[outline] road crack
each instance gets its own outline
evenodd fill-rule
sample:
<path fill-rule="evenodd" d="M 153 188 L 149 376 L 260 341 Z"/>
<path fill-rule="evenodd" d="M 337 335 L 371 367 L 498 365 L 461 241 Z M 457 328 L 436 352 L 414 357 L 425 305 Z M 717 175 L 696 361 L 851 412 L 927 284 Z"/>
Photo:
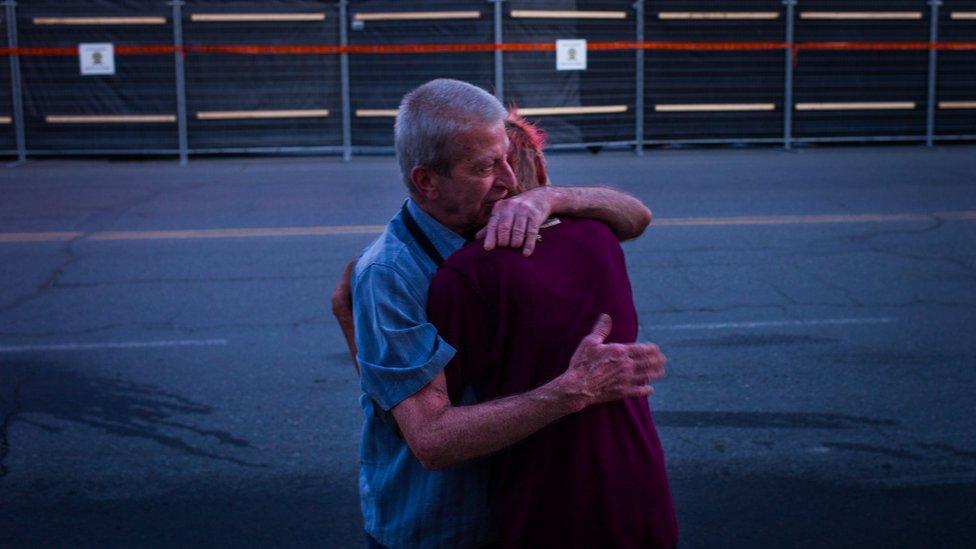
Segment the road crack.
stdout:
<path fill-rule="evenodd" d="M 0 305 L 0 313 L 8 312 L 16 309 L 27 303 L 35 300 L 45 295 L 48 291 L 56 286 L 59 280 L 67 269 L 81 258 L 74 250 L 73 246 L 81 239 L 85 237 L 82 233 L 64 244 L 60 250 L 62 254 L 66 256 L 66 259 L 60 263 L 42 283 L 38 285 L 36 289 L 27 294 L 14 299 L 10 302 Z"/>
<path fill-rule="evenodd" d="M 28 375 L 17 381 L 13 388 L 12 395 L 13 407 L 4 414 L 2 422 L 0 422 L 0 478 L 3 478 L 10 471 L 6 465 L 6 459 L 10 450 L 8 431 L 10 426 L 14 420 L 22 411 L 21 394 L 21 389 L 28 379 Z"/>

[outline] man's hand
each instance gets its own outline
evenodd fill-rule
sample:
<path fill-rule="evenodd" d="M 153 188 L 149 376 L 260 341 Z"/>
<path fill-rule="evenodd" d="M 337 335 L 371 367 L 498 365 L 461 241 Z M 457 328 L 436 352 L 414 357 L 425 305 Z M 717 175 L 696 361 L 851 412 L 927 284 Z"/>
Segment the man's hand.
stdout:
<path fill-rule="evenodd" d="M 530 256 L 535 247 L 540 226 L 548 219 L 552 209 L 552 202 L 549 187 L 539 187 L 513 197 L 495 202 L 489 223 L 477 233 L 476 238 L 485 238 L 484 247 L 487 251 L 497 247 L 522 248 L 524 256 Z"/>
<path fill-rule="evenodd" d="M 540 226 L 553 214 L 595 219 L 606 223 L 620 241 L 639 237 L 651 222 L 652 212 L 637 198 L 607 187 L 557 187 L 546 185 L 495 203 L 490 221 L 476 236 L 485 239 L 484 246 L 487 251 L 499 246 L 504 247 L 522 248 L 524 256 L 530 256 L 536 245 Z"/>
<path fill-rule="evenodd" d="M 656 345 L 650 343 L 610 344 L 604 343 L 612 329 L 612 318 L 604 313 L 599 318 L 590 334 L 583 339 L 572 357 L 567 371 L 554 381 L 561 390 L 577 395 L 579 409 L 594 404 L 632 397 L 648 397 L 654 390 L 646 384 L 664 378 L 667 359 Z"/>
<path fill-rule="evenodd" d="M 356 260 L 355 258 L 347 264 L 339 281 L 331 297 L 332 312 L 339 324 L 347 344 L 355 369 L 359 373 L 358 364 L 356 359 L 357 351 L 353 321 L 351 290 L 351 276 Z"/>

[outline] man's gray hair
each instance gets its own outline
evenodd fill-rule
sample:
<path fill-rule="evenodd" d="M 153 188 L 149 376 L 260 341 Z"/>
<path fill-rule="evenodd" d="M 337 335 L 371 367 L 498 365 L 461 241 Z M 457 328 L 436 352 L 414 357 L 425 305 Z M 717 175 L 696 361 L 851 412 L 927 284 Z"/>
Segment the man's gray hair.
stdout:
<path fill-rule="evenodd" d="M 416 196 L 416 191 L 411 180 L 411 172 L 416 165 L 425 166 L 442 176 L 449 176 L 456 159 L 454 145 L 458 135 L 475 127 L 503 124 L 508 113 L 500 101 L 486 91 L 469 83 L 450 79 L 435 79 L 413 90 L 404 96 L 399 108 L 394 129 L 396 154 L 402 177 L 411 195 Z"/>

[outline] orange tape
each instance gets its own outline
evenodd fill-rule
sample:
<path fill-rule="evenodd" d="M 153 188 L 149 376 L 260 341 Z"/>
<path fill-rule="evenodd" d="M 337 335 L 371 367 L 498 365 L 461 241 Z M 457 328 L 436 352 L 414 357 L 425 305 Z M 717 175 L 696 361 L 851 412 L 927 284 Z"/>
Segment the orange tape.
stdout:
<path fill-rule="evenodd" d="M 122 45 L 114 48 L 115 53 L 121 55 L 153 55 L 172 54 L 179 50 L 177 47 L 170 45 L 157 45 L 135 46 L 128 46 Z"/>
<path fill-rule="evenodd" d="M 326 55 L 349 54 L 410 54 L 433 53 L 488 53 L 496 51 L 511 52 L 546 52 L 555 50 L 554 42 L 538 43 L 406 44 L 386 45 L 370 44 L 341 46 L 335 45 L 187 45 L 180 47 L 165 45 L 115 46 L 116 55 L 164 55 L 178 52 L 191 53 L 247 55 Z M 786 42 L 729 42 L 611 41 L 607 42 L 589 42 L 586 47 L 592 51 L 624 51 L 640 49 L 654 51 L 761 51 L 792 50 L 794 55 L 801 51 L 926 51 L 931 49 L 947 51 L 976 51 L 976 42 L 925 42 L 913 41 L 891 42 L 804 42 L 791 44 Z M 38 47 L 0 48 L 0 55 L 32 57 L 78 55 L 77 46 L 63 47 Z"/>
<path fill-rule="evenodd" d="M 789 43 L 785 42 L 641 42 L 637 42 L 636 44 L 639 49 L 658 51 L 759 51 L 782 50 L 789 48 Z"/>
<path fill-rule="evenodd" d="M 297 45 L 293 46 L 285 45 L 191 45 L 182 47 L 183 53 L 196 53 L 254 55 L 333 55 L 339 53 L 340 46 L 316 45 Z"/>
<path fill-rule="evenodd" d="M 26 57 L 69 56 L 74 56 L 78 55 L 78 49 L 75 45 L 66 47 L 31 47 L 9 48 L 0 48 L 0 55 L 5 55 L 9 56 L 14 55 Z M 114 47 L 115 55 L 149 55 L 172 54 L 179 50 L 176 46 L 168 45 L 128 46 L 123 45 Z"/>
<path fill-rule="evenodd" d="M 38 56 L 73 56 L 78 54 L 78 47 L 33 47 L 29 48 L 0 48 L 1 55 L 14 56 L 27 56 L 31 57 Z"/>
<path fill-rule="evenodd" d="M 976 51 L 976 42 L 942 42 L 934 44 L 935 49 L 947 51 Z"/>

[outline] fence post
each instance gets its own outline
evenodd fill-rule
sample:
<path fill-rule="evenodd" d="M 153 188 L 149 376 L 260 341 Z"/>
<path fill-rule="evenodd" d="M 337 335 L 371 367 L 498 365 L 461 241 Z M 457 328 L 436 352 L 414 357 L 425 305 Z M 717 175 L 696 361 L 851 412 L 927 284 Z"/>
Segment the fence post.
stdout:
<path fill-rule="evenodd" d="M 11 52 L 9 58 L 11 78 L 12 114 L 15 130 L 15 136 L 18 158 L 18 162 L 26 162 L 26 148 L 21 75 L 19 55 L 16 50 L 18 46 L 17 31 L 16 4 L 14 0 L 4 0 L 8 43 Z"/>
<path fill-rule="evenodd" d="M 644 65 L 645 57 L 645 52 L 641 45 L 645 39 L 645 0 L 636 0 L 633 6 L 635 10 L 636 24 L 636 39 L 638 46 L 636 50 L 635 93 L 635 154 L 643 157 L 644 131 L 644 89 L 645 69 Z"/>
<path fill-rule="evenodd" d="M 188 165 L 188 147 L 185 76 L 183 41 L 182 22 L 182 12 L 183 0 L 171 0 L 169 3 L 172 7 L 174 56 L 176 79 L 177 111 L 178 140 L 180 165 Z"/>
<path fill-rule="evenodd" d="M 352 157 L 351 128 L 351 109 L 349 63 L 349 55 L 345 49 L 348 44 L 348 0 L 339 0 L 339 33 L 340 45 L 343 49 L 340 55 L 340 77 L 342 112 L 343 154 L 343 160 L 349 162 Z"/>
<path fill-rule="evenodd" d="M 494 30 L 494 81 L 495 95 L 504 105 L 504 85 L 503 53 L 500 48 L 503 41 L 503 0 L 487 0 L 493 4 Z"/>
<path fill-rule="evenodd" d="M 785 41 L 787 45 L 785 52 L 785 67 L 784 100 L 783 110 L 784 114 L 784 148 L 789 151 L 792 147 L 793 121 L 793 108 L 794 60 L 795 10 L 796 0 L 782 0 L 786 8 L 786 32 Z"/>
<path fill-rule="evenodd" d="M 934 144 L 934 130 L 935 118 L 937 75 L 937 52 L 935 45 L 938 41 L 938 27 L 939 7 L 941 4 L 941 0 L 929 0 L 930 12 L 929 60 L 928 71 L 927 107 L 926 118 L 926 146 L 931 148 Z"/>

